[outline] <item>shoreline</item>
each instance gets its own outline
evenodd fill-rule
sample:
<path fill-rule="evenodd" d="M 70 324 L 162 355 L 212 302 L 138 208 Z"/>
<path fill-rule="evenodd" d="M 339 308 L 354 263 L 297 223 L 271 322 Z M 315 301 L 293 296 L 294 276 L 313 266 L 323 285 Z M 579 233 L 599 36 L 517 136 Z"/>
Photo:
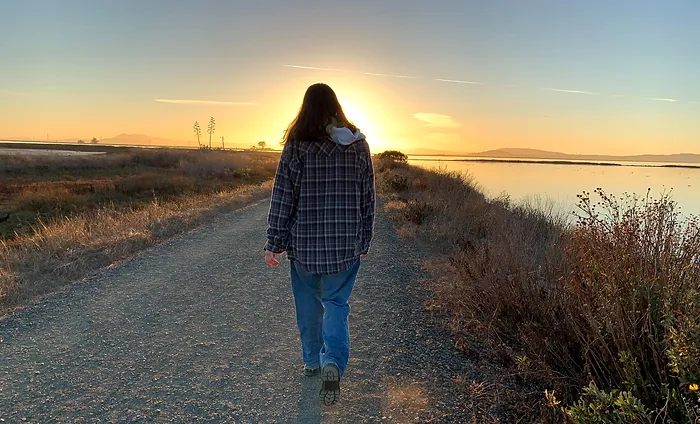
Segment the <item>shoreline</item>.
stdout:
<path fill-rule="evenodd" d="M 614 166 L 629 167 L 652 168 L 672 168 L 695 169 L 700 169 L 700 164 L 670 164 L 661 162 L 657 165 L 651 164 L 627 163 L 598 162 L 590 161 L 575 162 L 566 160 L 550 160 L 528 159 L 515 159 L 499 158 L 489 159 L 481 158 L 441 159 L 412 158 L 408 155 L 408 161 L 447 162 L 477 162 L 486 163 L 490 162 L 495 163 L 537 164 L 552 165 L 573 165 L 596 166 Z"/>

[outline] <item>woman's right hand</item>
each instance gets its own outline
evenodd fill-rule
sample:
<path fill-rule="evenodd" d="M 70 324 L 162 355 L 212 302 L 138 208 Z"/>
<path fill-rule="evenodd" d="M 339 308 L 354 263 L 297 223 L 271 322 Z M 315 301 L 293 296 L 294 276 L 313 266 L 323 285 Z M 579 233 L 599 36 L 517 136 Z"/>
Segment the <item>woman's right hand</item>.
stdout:
<path fill-rule="evenodd" d="M 265 260 L 266 264 L 270 267 L 274 267 L 280 265 L 280 264 L 277 258 L 277 254 L 266 250 L 265 255 Z"/>

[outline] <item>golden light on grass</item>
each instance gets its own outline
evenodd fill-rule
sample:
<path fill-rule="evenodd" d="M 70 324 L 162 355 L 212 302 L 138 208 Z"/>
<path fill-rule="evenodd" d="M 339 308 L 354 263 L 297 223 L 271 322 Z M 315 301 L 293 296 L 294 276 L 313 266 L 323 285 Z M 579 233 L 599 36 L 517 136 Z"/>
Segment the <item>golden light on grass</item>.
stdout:
<path fill-rule="evenodd" d="M 395 423 L 410 423 L 414 422 L 424 415 L 430 404 L 428 396 L 424 387 L 419 382 L 388 376 L 383 383 L 386 388 L 385 394 L 381 400 L 382 404 L 382 415 L 390 417 Z"/>
<path fill-rule="evenodd" d="M 0 316 L 36 296 L 44 294 L 84 277 L 97 269 L 105 267 L 149 246 L 208 221 L 214 216 L 265 198 L 269 195 L 278 155 L 215 151 L 133 149 L 115 153 L 80 157 L 68 156 L 2 156 L 0 178 L 12 174 L 13 180 L 3 186 L 0 195 L 0 210 L 7 210 L 12 218 L 0 224 Z M 94 171 L 99 170 L 103 173 L 95 178 Z"/>

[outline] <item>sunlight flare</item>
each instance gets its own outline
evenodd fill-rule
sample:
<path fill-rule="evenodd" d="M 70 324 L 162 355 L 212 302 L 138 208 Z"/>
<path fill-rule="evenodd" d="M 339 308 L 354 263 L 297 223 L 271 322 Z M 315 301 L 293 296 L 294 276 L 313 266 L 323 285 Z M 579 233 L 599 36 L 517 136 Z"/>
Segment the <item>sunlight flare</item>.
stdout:
<path fill-rule="evenodd" d="M 228 106 L 257 106 L 257 103 L 249 102 L 242 102 L 220 101 L 198 100 L 190 100 L 168 99 L 154 99 L 154 101 L 161 103 L 179 104 L 192 105 L 205 105 Z"/>

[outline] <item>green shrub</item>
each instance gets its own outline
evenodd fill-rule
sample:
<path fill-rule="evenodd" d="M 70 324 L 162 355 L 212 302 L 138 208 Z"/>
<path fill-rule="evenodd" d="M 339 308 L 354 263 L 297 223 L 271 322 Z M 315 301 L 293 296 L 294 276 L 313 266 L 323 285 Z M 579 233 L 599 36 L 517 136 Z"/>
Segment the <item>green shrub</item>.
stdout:
<path fill-rule="evenodd" d="M 598 388 L 592 381 L 588 386 L 584 388 L 581 397 L 576 403 L 569 407 L 565 408 L 565 412 L 570 419 L 577 423 L 585 424 L 604 423 L 616 424 L 647 423 L 652 423 L 650 414 L 643 405 L 640 400 L 636 398 L 629 392 L 614 390 L 607 392 Z"/>

